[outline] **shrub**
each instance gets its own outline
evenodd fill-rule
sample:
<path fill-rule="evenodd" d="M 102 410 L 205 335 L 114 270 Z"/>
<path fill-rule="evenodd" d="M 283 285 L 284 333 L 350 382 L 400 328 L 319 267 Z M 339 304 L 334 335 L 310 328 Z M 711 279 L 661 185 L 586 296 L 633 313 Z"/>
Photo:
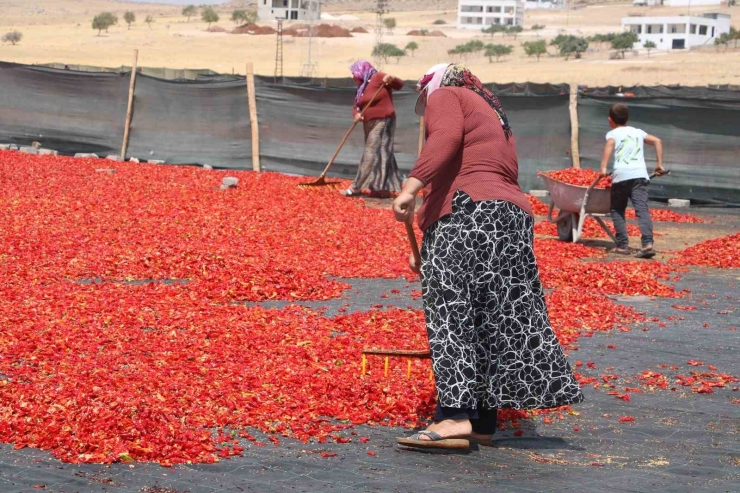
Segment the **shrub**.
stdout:
<path fill-rule="evenodd" d="M 383 20 L 384 27 L 385 26 L 390 34 L 392 34 L 397 25 L 396 19 L 394 18 L 387 18 Z"/>
<path fill-rule="evenodd" d="M 197 14 L 197 9 L 195 5 L 189 5 L 184 8 L 183 7 L 182 14 L 183 16 L 187 17 L 189 23 L 190 18 Z"/>
<path fill-rule="evenodd" d="M 151 30 L 151 25 L 154 21 L 154 20 L 151 15 L 147 15 L 146 19 L 145 17 L 145 22 L 149 27 Z"/>
<path fill-rule="evenodd" d="M 16 30 L 6 33 L 2 38 L 2 43 L 10 43 L 13 45 L 15 45 L 21 41 L 23 36 L 22 32 Z"/>
<path fill-rule="evenodd" d="M 639 39 L 635 33 L 631 32 L 623 32 L 614 36 L 611 42 L 612 44 L 612 48 L 621 54 L 622 58 L 626 57 L 625 56 L 625 52 L 632 49 L 634 45 Z"/>
<path fill-rule="evenodd" d="M 408 51 L 412 53 L 412 57 L 413 56 L 415 51 L 419 49 L 419 45 L 415 42 L 412 41 L 407 44 L 405 48 L 405 51 Z"/>
<path fill-rule="evenodd" d="M 492 39 L 493 39 L 496 33 L 502 32 L 506 32 L 507 28 L 505 26 L 499 25 L 492 25 L 490 26 L 482 29 L 482 32 L 486 34 L 490 34 Z"/>
<path fill-rule="evenodd" d="M 202 10 L 201 17 L 204 22 L 208 23 L 208 28 L 213 23 L 218 22 L 220 18 L 218 14 L 213 7 L 207 7 Z"/>
<path fill-rule="evenodd" d="M 488 44 L 486 48 L 484 55 L 489 58 L 489 62 L 492 63 L 495 56 L 497 63 L 501 57 L 511 54 L 513 51 L 513 47 L 504 45 L 496 44 Z"/>
<path fill-rule="evenodd" d="M 376 45 L 373 49 L 372 56 L 380 58 L 386 62 L 392 57 L 397 58 L 400 62 L 400 57 L 405 56 L 405 52 L 393 44 L 387 43 L 381 43 Z"/>
<path fill-rule="evenodd" d="M 655 43 L 651 41 L 646 41 L 643 45 L 643 46 L 648 52 L 648 58 L 650 55 L 651 50 L 657 48 L 657 47 Z"/>
<path fill-rule="evenodd" d="M 440 19 L 433 21 L 433 25 L 444 25 L 448 23 L 444 20 Z"/>
<path fill-rule="evenodd" d="M 127 11 L 124 15 L 124 19 L 128 26 L 128 29 L 130 29 L 131 24 L 135 22 L 136 21 L 136 17 L 134 13 L 135 12 Z"/>
<path fill-rule="evenodd" d="M 539 40 L 537 41 L 527 42 L 523 43 L 524 50 L 528 57 L 536 56 L 538 61 L 542 55 L 547 53 L 547 48 L 545 40 Z"/>
<path fill-rule="evenodd" d="M 97 29 L 99 36 L 103 30 L 108 31 L 109 27 L 117 24 L 118 20 L 117 16 L 109 12 L 104 12 L 94 17 L 92 25 L 93 29 Z"/>

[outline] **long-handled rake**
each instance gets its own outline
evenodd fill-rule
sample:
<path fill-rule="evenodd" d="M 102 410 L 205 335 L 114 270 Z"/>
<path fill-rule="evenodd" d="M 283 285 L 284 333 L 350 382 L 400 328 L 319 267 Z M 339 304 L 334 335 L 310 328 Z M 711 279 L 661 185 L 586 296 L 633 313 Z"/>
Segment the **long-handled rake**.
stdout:
<path fill-rule="evenodd" d="M 369 107 L 372 105 L 376 98 L 385 87 L 385 84 L 382 84 L 365 107 L 363 109 L 360 114 L 360 118 L 355 120 L 349 129 L 322 173 L 315 181 L 304 183 L 300 183 L 299 187 L 334 186 L 340 183 L 335 181 L 331 182 L 326 182 L 326 175 L 332 165 L 355 128 Z"/>

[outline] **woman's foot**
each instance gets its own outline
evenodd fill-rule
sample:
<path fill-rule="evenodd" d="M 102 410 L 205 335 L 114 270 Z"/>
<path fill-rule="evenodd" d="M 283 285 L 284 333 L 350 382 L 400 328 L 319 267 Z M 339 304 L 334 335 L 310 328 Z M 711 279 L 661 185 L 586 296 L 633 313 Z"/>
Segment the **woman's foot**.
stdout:
<path fill-rule="evenodd" d="M 425 431 L 435 432 L 443 438 L 468 438 L 472 432 L 472 426 L 469 420 L 443 420 L 431 424 Z M 422 435 L 420 439 L 423 440 L 432 440 L 429 437 Z"/>
<path fill-rule="evenodd" d="M 361 196 L 361 194 L 362 193 L 354 191 L 351 187 L 346 190 L 340 192 L 340 194 L 346 197 L 353 198 L 357 198 Z"/>

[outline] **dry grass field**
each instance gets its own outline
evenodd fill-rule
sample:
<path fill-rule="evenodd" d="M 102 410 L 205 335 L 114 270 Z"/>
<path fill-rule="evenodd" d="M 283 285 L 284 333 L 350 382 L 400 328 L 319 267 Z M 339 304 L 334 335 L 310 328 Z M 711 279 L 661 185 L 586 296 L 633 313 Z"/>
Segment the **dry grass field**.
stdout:
<path fill-rule="evenodd" d="M 274 71 L 275 35 L 257 36 L 207 32 L 205 23 L 193 17 L 189 23 L 180 13 L 181 7 L 107 0 L 0 0 L 0 34 L 16 28 L 24 34 L 23 40 L 18 45 L 0 44 L 0 60 L 31 64 L 52 62 L 113 67 L 131 63 L 133 48 L 140 49 L 139 64 L 154 67 L 185 68 L 206 68 L 225 73 L 244 73 L 246 61 L 254 61 L 257 73 L 269 75 Z M 562 32 L 581 35 L 619 31 L 621 17 L 631 14 L 658 15 L 686 14 L 687 8 L 635 8 L 628 4 L 609 4 L 568 11 L 526 11 L 525 32 L 516 38 L 496 36 L 494 42 L 515 46 L 514 54 L 492 64 L 482 56 L 470 56 L 464 60 L 483 80 L 502 82 L 575 82 L 592 85 L 667 84 L 695 85 L 716 84 L 740 84 L 740 48 L 717 49 L 713 46 L 685 52 L 660 52 L 629 54 L 625 60 L 611 60 L 607 46 L 586 53 L 583 59 L 566 61 L 553 53 L 539 61 L 526 57 L 520 43 L 539 37 L 549 39 Z M 405 78 L 416 78 L 432 64 L 449 59 L 447 51 L 456 45 L 476 37 L 490 43 L 489 38 L 478 32 L 459 31 L 454 28 L 456 1 L 438 0 L 426 6 L 437 10 L 402 10 L 419 7 L 419 2 L 397 0 L 392 15 L 399 25 L 393 34 L 386 34 L 384 41 L 403 47 L 412 40 L 421 46 L 415 55 L 387 65 L 386 70 Z M 335 23 L 348 27 L 364 26 L 371 34 L 356 34 L 351 38 L 314 39 L 312 49 L 320 77 L 348 76 L 347 66 L 359 58 L 370 58 L 374 41 L 372 13 L 355 10 L 357 5 L 339 2 L 328 5 L 325 10 L 335 15 L 348 11 L 360 19 Z M 308 55 L 308 39 L 287 37 L 285 41 L 285 75 L 299 75 Z M 94 15 L 107 10 L 119 15 L 119 24 L 100 36 L 90 27 Z M 717 11 L 732 14 L 734 26 L 740 26 L 740 7 L 693 7 L 691 13 Z M 412 29 L 440 29 L 448 38 L 412 37 L 405 34 Z M 229 19 L 233 5 L 220 7 L 221 19 L 217 25 L 229 31 L 236 26 Z M 126 9 L 136 13 L 137 22 L 128 29 L 122 18 Z M 545 29 L 536 34 L 528 28 L 535 24 L 546 25 Z M 155 19 L 150 28 L 143 22 L 147 14 Z M 445 20 L 447 25 L 433 25 L 434 20 Z"/>

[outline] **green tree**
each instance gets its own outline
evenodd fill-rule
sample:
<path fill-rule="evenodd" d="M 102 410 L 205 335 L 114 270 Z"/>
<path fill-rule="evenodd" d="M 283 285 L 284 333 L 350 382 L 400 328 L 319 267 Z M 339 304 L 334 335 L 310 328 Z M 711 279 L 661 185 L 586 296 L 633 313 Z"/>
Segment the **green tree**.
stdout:
<path fill-rule="evenodd" d="M 135 22 L 136 21 L 136 17 L 134 13 L 135 12 L 127 11 L 124 15 L 124 19 L 128 26 L 129 31 L 130 29 L 131 24 Z"/>
<path fill-rule="evenodd" d="M 530 41 L 523 43 L 524 50 L 528 57 L 536 56 L 539 63 L 539 61 L 541 56 L 547 53 L 547 48 L 545 40 L 540 40 L 536 41 Z"/>
<path fill-rule="evenodd" d="M 258 16 L 256 11 L 252 9 L 248 10 L 243 9 L 239 9 L 232 12 L 231 20 L 238 24 L 240 22 L 249 24 L 257 22 Z"/>
<path fill-rule="evenodd" d="M 734 40 L 734 47 L 737 48 L 738 41 L 740 41 L 740 30 L 738 30 L 731 26 L 729 34 L 731 40 Z"/>
<path fill-rule="evenodd" d="M 504 45 L 496 44 L 488 44 L 486 48 L 484 55 L 489 58 L 489 63 L 493 63 L 493 59 L 495 56 L 497 63 L 502 56 L 510 55 L 513 51 L 513 47 Z"/>
<path fill-rule="evenodd" d="M 412 41 L 407 44 L 405 48 L 405 51 L 411 52 L 413 58 L 415 51 L 419 49 L 419 45 L 416 42 Z"/>
<path fill-rule="evenodd" d="M 405 56 L 406 56 L 406 52 L 403 50 L 394 45 L 392 45 L 392 49 L 390 51 L 389 56 L 393 58 L 396 58 L 398 64 L 399 62 L 400 64 L 400 59 Z"/>
<path fill-rule="evenodd" d="M 516 39 L 518 34 L 524 31 L 523 27 L 519 25 L 514 25 L 516 26 L 511 26 L 506 29 L 506 33 L 512 35 L 513 35 L 514 39 Z"/>
<path fill-rule="evenodd" d="M 571 37 L 559 45 L 559 50 L 561 55 L 565 56 L 566 62 L 570 57 L 571 55 L 578 59 L 580 59 L 583 52 L 587 51 L 589 45 L 587 40 L 581 37 L 571 36 Z"/>
<path fill-rule="evenodd" d="M 149 27 L 151 30 L 151 25 L 154 21 L 153 17 L 151 15 L 147 15 L 146 19 L 145 17 L 145 22 Z"/>
<path fill-rule="evenodd" d="M 419 32 L 421 36 L 425 37 L 429 34 L 429 30 L 427 29 L 421 29 Z"/>
<path fill-rule="evenodd" d="M 2 38 L 2 43 L 10 43 L 13 45 L 15 45 L 21 41 L 23 36 L 22 32 L 16 30 L 6 33 Z"/>
<path fill-rule="evenodd" d="M 373 49 L 372 56 L 377 57 L 387 62 L 390 57 L 398 57 L 398 51 L 404 52 L 401 50 L 396 45 L 388 43 L 381 43 L 376 45 Z"/>
<path fill-rule="evenodd" d="M 725 48 L 725 52 L 728 48 L 729 44 L 732 39 L 732 38 L 729 33 L 723 33 L 717 38 L 715 38 L 714 43 L 718 50 L 719 52 L 719 46 L 724 44 Z"/>
<path fill-rule="evenodd" d="M 197 14 L 197 7 L 194 5 L 189 5 L 184 8 L 183 7 L 182 14 L 183 16 L 187 17 L 188 21 L 195 15 Z"/>
<path fill-rule="evenodd" d="M 386 28 L 390 34 L 393 34 L 393 30 L 397 27 L 397 23 L 395 18 L 384 18 L 383 23 Z"/>
<path fill-rule="evenodd" d="M 648 54 L 648 57 L 650 57 L 650 54 L 651 50 L 657 48 L 657 46 L 654 42 L 650 41 L 646 41 L 643 45 L 643 47 L 647 50 Z"/>
<path fill-rule="evenodd" d="M 109 12 L 104 12 L 94 17 L 92 25 L 93 29 L 97 29 L 99 32 L 98 34 L 99 36 L 104 29 L 107 33 L 109 28 L 110 27 L 117 24 L 118 20 L 117 16 Z"/>
<path fill-rule="evenodd" d="M 625 58 L 626 51 L 633 49 L 634 44 L 639 41 L 637 34 L 630 32 L 623 32 L 614 36 L 611 42 L 612 48 L 621 54 L 622 58 Z"/>
<path fill-rule="evenodd" d="M 490 34 L 491 35 L 491 39 L 493 39 L 496 33 L 502 32 L 502 33 L 506 31 L 506 27 L 504 26 L 494 24 L 490 26 L 482 29 L 482 32 L 486 34 Z"/>
<path fill-rule="evenodd" d="M 206 7 L 201 11 L 201 16 L 202 20 L 208 24 L 208 28 L 213 23 L 218 22 L 220 18 L 216 10 L 212 7 Z"/>

